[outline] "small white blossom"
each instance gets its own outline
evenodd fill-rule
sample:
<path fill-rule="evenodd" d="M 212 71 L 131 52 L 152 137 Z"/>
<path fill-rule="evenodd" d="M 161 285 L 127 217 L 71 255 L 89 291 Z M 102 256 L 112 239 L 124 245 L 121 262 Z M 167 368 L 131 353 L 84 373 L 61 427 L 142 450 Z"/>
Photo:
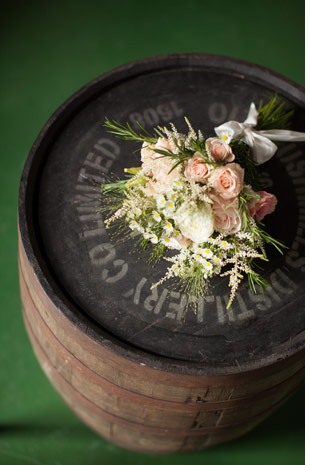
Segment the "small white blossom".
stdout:
<path fill-rule="evenodd" d="M 175 192 L 171 191 L 172 192 L 169 192 L 166 194 L 169 201 L 170 200 L 173 202 L 175 202 L 177 198 L 177 194 Z"/>
<path fill-rule="evenodd" d="M 165 209 L 166 211 L 173 212 L 175 209 L 175 203 L 171 200 L 169 200 L 166 204 Z"/>
<path fill-rule="evenodd" d="M 161 238 L 161 242 L 166 246 L 169 248 L 179 248 L 179 246 L 176 240 L 172 237 L 165 236 Z"/>
<path fill-rule="evenodd" d="M 231 248 L 231 244 L 225 240 L 221 240 L 219 245 L 221 245 L 219 246 L 225 250 L 227 250 Z"/>
<path fill-rule="evenodd" d="M 150 238 L 150 240 L 153 244 L 157 244 L 158 242 L 158 238 L 156 234 L 152 234 Z"/>
<path fill-rule="evenodd" d="M 179 180 L 175 180 L 173 183 L 174 188 L 176 188 L 178 190 L 182 190 L 183 188 L 183 183 Z"/>
<path fill-rule="evenodd" d="M 204 264 L 205 261 L 203 257 L 201 257 L 203 256 L 199 254 L 195 254 L 194 257 L 194 259 L 200 263 Z"/>
<path fill-rule="evenodd" d="M 153 211 L 152 213 L 153 217 L 156 222 L 160 222 L 162 218 L 161 219 L 161 215 L 156 211 Z"/>
<path fill-rule="evenodd" d="M 215 256 L 213 256 L 212 259 L 215 265 L 220 265 L 221 263 L 221 261 L 219 257 Z"/>
<path fill-rule="evenodd" d="M 211 272 L 213 268 L 213 266 L 211 262 L 207 261 L 206 261 L 204 265 L 205 269 L 209 272 Z"/>
<path fill-rule="evenodd" d="M 203 256 L 204 257 L 209 259 L 210 258 L 213 256 L 213 252 L 209 249 L 207 248 L 203 248 L 205 249 L 201 249 L 201 253 Z"/>
<path fill-rule="evenodd" d="M 166 205 L 166 200 L 164 196 L 160 194 L 156 196 L 156 203 L 158 208 L 163 209 Z"/>
<path fill-rule="evenodd" d="M 173 230 L 174 229 L 171 223 L 170 222 L 166 222 L 164 226 L 165 231 L 169 233 L 171 233 Z"/>

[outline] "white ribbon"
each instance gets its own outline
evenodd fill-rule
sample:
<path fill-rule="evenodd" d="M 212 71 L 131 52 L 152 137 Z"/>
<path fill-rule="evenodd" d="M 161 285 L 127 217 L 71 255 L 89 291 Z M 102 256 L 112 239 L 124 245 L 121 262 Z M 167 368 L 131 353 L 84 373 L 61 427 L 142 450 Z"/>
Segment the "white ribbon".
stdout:
<path fill-rule="evenodd" d="M 241 137 L 244 142 L 252 148 L 252 156 L 255 162 L 259 165 L 266 162 L 275 154 L 277 147 L 272 141 L 305 141 L 305 134 L 300 132 L 279 129 L 265 130 L 258 131 L 254 129 L 257 124 L 258 118 L 258 113 L 254 104 L 252 101 L 246 120 L 242 123 L 235 121 L 229 121 L 215 128 L 214 127 L 215 132 L 225 143 L 229 144 L 231 140 L 236 138 Z"/>

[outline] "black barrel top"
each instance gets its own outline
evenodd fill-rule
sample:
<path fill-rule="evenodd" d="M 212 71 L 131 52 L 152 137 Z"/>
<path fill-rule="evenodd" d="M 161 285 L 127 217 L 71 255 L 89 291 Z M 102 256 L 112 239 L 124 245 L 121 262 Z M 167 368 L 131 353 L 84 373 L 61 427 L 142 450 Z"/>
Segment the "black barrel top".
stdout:
<path fill-rule="evenodd" d="M 303 89 L 286 79 L 256 65 L 224 57 L 201 55 L 173 55 L 149 59 L 128 65 L 106 74 L 87 85 L 60 108 L 43 129 L 30 154 L 22 180 L 20 216 L 28 225 L 30 237 L 26 250 L 32 263 L 37 260 L 49 294 L 70 303 L 70 311 L 75 317 L 81 314 L 102 336 L 118 345 L 118 340 L 129 358 L 142 357 L 142 351 L 149 353 L 155 367 L 155 358 L 192 362 L 191 366 L 204 367 L 208 373 L 228 373 L 266 365 L 296 352 L 303 347 L 304 307 L 304 143 L 283 143 L 274 157 L 260 168 L 265 189 L 278 197 L 276 212 L 266 218 L 265 224 L 269 233 L 289 246 L 282 257 L 274 248 L 267 248 L 268 262 L 261 273 L 273 286 L 264 294 L 251 292 L 245 279 L 230 309 L 226 310 L 229 293 L 226 278 L 213 278 L 210 293 L 195 313 L 190 309 L 186 311 L 186 297 L 166 284 L 151 291 L 151 285 L 164 275 L 168 264 L 165 260 L 154 268 L 146 263 L 147 255 L 133 248 L 133 242 L 117 243 L 104 227 L 104 216 L 97 211 L 100 206 L 100 183 L 106 175 L 124 176 L 123 168 L 140 164 L 139 144 L 116 139 L 103 128 L 105 116 L 123 123 L 128 122 L 134 127 L 139 122 L 148 130 L 157 125 L 167 125 L 171 120 L 180 131 L 186 132 L 185 115 L 189 118 L 194 128 L 202 130 L 205 135 L 214 136 L 213 128 L 228 120 L 242 121 L 246 118 L 250 103 L 268 99 L 276 93 L 295 111 L 292 130 L 304 131 Z M 21 224 L 22 239 L 26 234 L 26 228 Z"/>

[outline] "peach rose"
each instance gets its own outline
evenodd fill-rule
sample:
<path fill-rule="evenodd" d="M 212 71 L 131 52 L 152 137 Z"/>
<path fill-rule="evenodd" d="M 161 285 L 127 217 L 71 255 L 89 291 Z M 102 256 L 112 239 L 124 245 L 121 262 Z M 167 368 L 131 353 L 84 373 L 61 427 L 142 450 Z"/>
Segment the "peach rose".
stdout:
<path fill-rule="evenodd" d="M 231 164 L 221 166 L 216 168 L 213 172 L 211 182 L 212 186 L 216 193 L 225 199 L 230 199 L 234 197 L 238 196 L 243 187 L 244 170 L 239 164 L 235 163 L 229 163 Z"/>
<path fill-rule="evenodd" d="M 154 174 L 156 178 L 159 182 L 166 183 L 170 183 L 174 181 L 179 179 L 180 175 L 178 167 L 174 169 L 170 172 L 170 171 L 173 167 L 175 165 L 175 161 L 172 159 L 168 157 L 163 157 L 161 158 L 155 159 L 153 166 L 154 166 Z"/>
<path fill-rule="evenodd" d="M 206 184 L 208 182 L 207 180 L 210 176 L 213 170 L 212 165 L 208 165 L 199 153 L 196 151 L 192 158 L 187 161 L 186 166 L 184 173 L 187 178 L 192 181 L 199 182 Z"/>
<path fill-rule="evenodd" d="M 235 198 L 227 200 L 213 194 L 210 194 L 209 196 L 213 202 L 212 206 L 214 226 L 214 230 L 227 234 L 233 234 L 240 231 L 242 225 L 242 221 L 239 210 L 239 205 L 238 198 Z"/>
<path fill-rule="evenodd" d="M 228 162 L 232 162 L 235 158 L 231 148 L 228 144 L 223 143 L 219 138 L 214 137 L 206 140 L 206 144 L 209 149 L 212 156 L 216 162 L 220 162 L 223 161 Z"/>
<path fill-rule="evenodd" d="M 273 213 L 278 202 L 276 196 L 272 194 L 265 191 L 259 191 L 254 193 L 260 196 L 260 200 L 252 199 L 249 203 L 249 207 L 248 207 L 250 215 L 260 221 L 268 214 Z"/>
<path fill-rule="evenodd" d="M 146 162 L 148 160 L 153 160 L 154 156 L 155 155 L 153 150 L 151 150 L 151 147 L 154 147 L 149 144 L 150 143 L 144 142 L 143 143 L 141 151 L 141 160 L 142 162 Z"/>
<path fill-rule="evenodd" d="M 155 149 L 160 150 L 173 151 L 174 148 L 168 139 L 164 138 L 158 138 L 158 139 L 154 147 Z"/>

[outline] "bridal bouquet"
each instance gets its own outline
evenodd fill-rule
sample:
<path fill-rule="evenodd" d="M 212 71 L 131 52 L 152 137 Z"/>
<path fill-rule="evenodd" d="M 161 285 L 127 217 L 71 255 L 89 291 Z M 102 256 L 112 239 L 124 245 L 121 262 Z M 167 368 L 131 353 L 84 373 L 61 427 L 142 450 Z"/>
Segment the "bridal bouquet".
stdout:
<path fill-rule="evenodd" d="M 106 119 L 104 126 L 117 137 L 142 143 L 141 152 L 141 166 L 126 168 L 127 178 L 102 185 L 104 209 L 111 213 L 105 222 L 108 229 L 115 221 L 123 238 L 137 236 L 139 244 L 145 249 L 150 249 L 150 261 L 157 262 L 163 258 L 169 263 L 166 274 L 151 287 L 156 287 L 172 277 L 178 280 L 182 290 L 195 301 L 207 293 L 210 279 L 215 275 L 228 276 L 231 290 L 228 308 L 232 303 L 241 281 L 246 274 L 252 289 L 256 293 L 256 285 L 263 289 L 270 284 L 258 273 L 255 263 L 256 259 L 268 261 L 264 245 L 271 244 L 282 254 L 283 244 L 269 235 L 262 223 L 263 218 L 275 210 L 278 201 L 274 194 L 261 190 L 257 166 L 272 157 L 278 147 L 271 140 L 303 140 L 304 134 L 286 130 L 292 113 L 284 113 L 284 105 L 275 97 L 264 106 L 260 104 L 258 111 L 252 102 L 248 116 L 243 124 L 232 120 L 214 129 L 217 136 L 205 138 L 201 131 L 196 132 L 187 118 L 188 134 L 181 134 L 171 122 L 169 128 L 156 127 L 152 135 L 141 127 L 141 134 L 136 133 L 128 123 L 124 125 Z M 167 253 L 169 249 L 176 253 Z"/>

